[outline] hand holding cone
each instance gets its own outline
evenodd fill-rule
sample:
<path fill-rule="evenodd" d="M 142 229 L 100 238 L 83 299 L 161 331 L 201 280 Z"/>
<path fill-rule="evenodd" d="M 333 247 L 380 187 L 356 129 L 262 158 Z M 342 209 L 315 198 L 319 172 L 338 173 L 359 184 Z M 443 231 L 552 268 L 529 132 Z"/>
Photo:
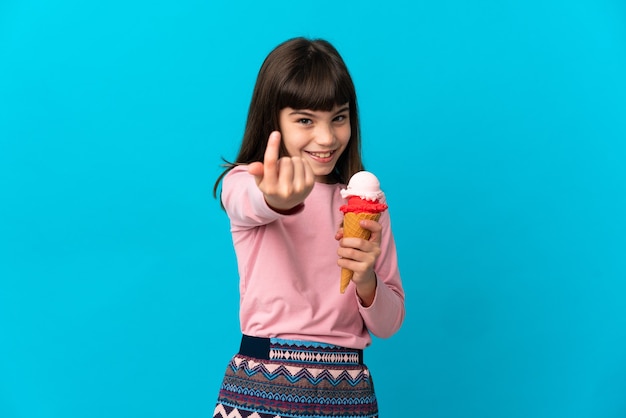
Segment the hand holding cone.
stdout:
<path fill-rule="evenodd" d="M 344 214 L 343 229 L 343 237 L 355 237 L 367 240 L 370 239 L 371 231 L 363 228 L 359 225 L 361 220 L 372 220 L 377 221 L 380 217 L 380 213 L 370 213 L 362 212 L 360 213 L 348 212 Z M 344 293 L 353 276 L 354 272 L 343 267 L 341 270 L 340 293 Z"/>
<path fill-rule="evenodd" d="M 383 203 L 384 199 L 384 194 L 380 189 L 380 185 L 378 179 L 370 172 L 362 171 L 353 175 L 348 184 L 347 189 L 341 191 L 342 197 L 349 199 L 348 204 L 340 207 L 340 211 L 344 212 L 343 231 L 343 237 L 355 237 L 369 240 L 371 232 L 361 227 L 360 220 L 371 220 L 378 221 L 383 211 L 387 209 L 387 205 Z M 340 292 L 343 294 L 350 282 L 354 272 L 345 268 L 341 268 Z"/>

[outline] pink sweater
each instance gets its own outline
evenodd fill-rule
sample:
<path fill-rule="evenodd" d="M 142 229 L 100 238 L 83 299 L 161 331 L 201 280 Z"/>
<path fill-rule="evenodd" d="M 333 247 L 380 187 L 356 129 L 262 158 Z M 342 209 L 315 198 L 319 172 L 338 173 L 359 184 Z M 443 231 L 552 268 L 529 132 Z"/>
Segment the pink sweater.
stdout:
<path fill-rule="evenodd" d="M 301 212 L 290 215 L 281 215 L 269 208 L 245 165 L 232 169 L 223 180 L 222 199 L 231 223 L 231 229 L 240 279 L 240 315 L 241 331 L 246 335 L 312 341 L 362 349 L 371 344 L 370 332 L 380 338 L 391 337 L 400 327 L 404 318 L 404 294 L 398 268 L 396 249 L 391 229 L 388 211 L 384 212 L 379 221 L 382 226 L 381 254 L 375 266 L 378 281 L 375 299 L 372 305 L 366 308 L 361 305 L 352 282 L 344 294 L 339 293 L 340 269 L 337 265 L 337 242 L 334 237 L 344 217 L 339 208 L 345 201 L 338 192 L 346 185 L 316 183 Z"/>

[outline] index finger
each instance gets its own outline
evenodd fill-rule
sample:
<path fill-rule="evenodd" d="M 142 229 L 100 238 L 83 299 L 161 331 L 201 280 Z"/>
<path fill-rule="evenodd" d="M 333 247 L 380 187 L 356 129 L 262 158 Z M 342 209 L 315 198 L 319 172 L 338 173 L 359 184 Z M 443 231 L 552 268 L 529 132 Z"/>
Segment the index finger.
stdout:
<path fill-rule="evenodd" d="M 278 177 L 278 170 L 277 163 L 279 155 L 280 143 L 281 138 L 279 131 L 275 131 L 270 134 L 264 156 L 264 177 L 269 177 L 275 181 Z"/>

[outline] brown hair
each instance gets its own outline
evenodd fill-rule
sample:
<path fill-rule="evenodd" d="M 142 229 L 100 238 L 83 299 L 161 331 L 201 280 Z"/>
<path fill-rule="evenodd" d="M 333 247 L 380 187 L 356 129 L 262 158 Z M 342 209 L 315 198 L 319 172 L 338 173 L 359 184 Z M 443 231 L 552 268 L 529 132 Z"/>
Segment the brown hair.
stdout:
<path fill-rule="evenodd" d="M 305 109 L 329 111 L 338 105 L 348 104 L 351 129 L 351 136 L 347 146 L 337 162 L 334 172 L 337 181 L 346 183 L 353 174 L 364 169 L 361 157 L 360 129 L 355 88 L 347 67 L 336 49 L 327 41 L 320 39 L 312 40 L 300 37 L 288 40 L 277 46 L 265 59 L 258 74 L 250 105 L 242 143 L 234 164 L 225 160 L 225 170 L 216 181 L 213 191 L 215 198 L 222 178 L 235 166 L 263 160 L 264 155 L 270 133 L 279 129 L 279 111 L 285 108 Z M 281 147 L 281 156 L 286 155 L 286 151 Z"/>

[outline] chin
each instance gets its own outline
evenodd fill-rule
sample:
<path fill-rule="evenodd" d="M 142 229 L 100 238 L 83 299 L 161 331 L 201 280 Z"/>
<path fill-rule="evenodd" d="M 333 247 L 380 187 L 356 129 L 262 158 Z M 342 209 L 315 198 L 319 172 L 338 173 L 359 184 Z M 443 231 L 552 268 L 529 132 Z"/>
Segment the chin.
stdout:
<path fill-rule="evenodd" d="M 323 170 L 315 171 L 314 174 L 316 177 L 321 176 L 327 176 L 331 174 L 333 172 L 334 168 L 333 169 L 327 170 Z"/>

